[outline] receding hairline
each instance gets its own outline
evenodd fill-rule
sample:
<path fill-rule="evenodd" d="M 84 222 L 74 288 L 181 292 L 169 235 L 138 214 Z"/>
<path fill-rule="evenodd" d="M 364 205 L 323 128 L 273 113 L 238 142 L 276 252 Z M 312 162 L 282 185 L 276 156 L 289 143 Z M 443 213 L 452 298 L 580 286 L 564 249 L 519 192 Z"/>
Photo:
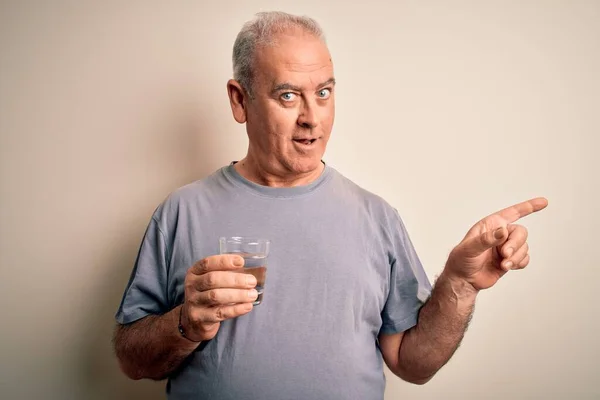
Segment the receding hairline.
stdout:
<path fill-rule="evenodd" d="M 276 11 L 257 13 L 254 19 L 245 23 L 238 34 L 235 41 L 232 56 L 234 77 L 251 95 L 251 88 L 253 79 L 256 57 L 261 47 L 276 45 L 281 35 L 294 36 L 311 36 L 327 46 L 323 31 L 317 21 L 307 16 L 299 16 Z"/>
<path fill-rule="evenodd" d="M 317 37 L 308 32 L 306 35 L 295 29 L 285 32 L 281 32 L 276 35 L 277 37 L 271 42 L 260 46 L 255 49 L 253 63 L 254 74 L 253 81 L 255 84 L 259 75 L 263 75 L 260 72 L 265 65 L 260 63 L 270 59 L 271 54 L 265 54 L 264 50 L 268 49 L 268 52 L 274 51 L 276 53 L 279 46 L 279 42 L 277 38 L 281 38 L 283 36 L 292 37 L 296 39 L 304 40 L 304 36 L 316 44 L 323 45 L 327 56 L 327 61 L 323 64 L 320 62 L 313 64 L 316 65 L 322 64 L 317 69 L 329 68 L 333 66 L 332 58 L 327 46 Z M 300 92 L 309 89 L 298 86 L 291 82 L 275 78 L 268 81 L 263 81 L 267 86 L 268 92 L 272 94 L 279 91 L 285 90 L 296 91 Z M 317 90 L 328 85 L 335 85 L 335 78 L 332 72 L 324 81 L 310 88 Z M 290 48 L 286 46 L 280 46 L 284 51 Z M 305 66 L 308 64 L 299 63 L 297 65 Z M 311 52 L 315 54 L 321 50 Z M 287 65 L 294 65 L 297 63 L 290 63 Z M 320 61 L 324 61 L 323 57 Z"/>

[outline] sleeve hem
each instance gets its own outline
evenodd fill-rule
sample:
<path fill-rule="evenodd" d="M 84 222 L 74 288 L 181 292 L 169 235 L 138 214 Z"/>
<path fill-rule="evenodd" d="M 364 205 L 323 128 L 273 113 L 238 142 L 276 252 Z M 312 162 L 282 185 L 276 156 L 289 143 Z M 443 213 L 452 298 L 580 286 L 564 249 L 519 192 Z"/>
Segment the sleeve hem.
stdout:
<path fill-rule="evenodd" d="M 132 312 L 125 314 L 122 312 L 118 312 L 116 316 L 115 317 L 116 320 L 119 324 L 124 325 L 132 323 L 152 314 L 142 310 L 136 310 Z"/>
<path fill-rule="evenodd" d="M 383 325 L 379 333 L 389 335 L 400 333 L 405 331 L 417 325 L 417 317 L 419 310 L 418 308 L 415 313 L 397 322 Z"/>

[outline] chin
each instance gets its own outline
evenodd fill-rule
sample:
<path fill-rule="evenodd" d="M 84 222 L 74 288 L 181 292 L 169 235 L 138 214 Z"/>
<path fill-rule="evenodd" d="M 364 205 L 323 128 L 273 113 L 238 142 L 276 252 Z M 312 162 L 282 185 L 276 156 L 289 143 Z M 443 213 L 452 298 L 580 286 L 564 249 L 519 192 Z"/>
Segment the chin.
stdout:
<path fill-rule="evenodd" d="M 290 164 L 290 168 L 293 172 L 301 174 L 302 173 L 309 173 L 321 167 L 321 157 L 314 159 L 295 160 Z"/>

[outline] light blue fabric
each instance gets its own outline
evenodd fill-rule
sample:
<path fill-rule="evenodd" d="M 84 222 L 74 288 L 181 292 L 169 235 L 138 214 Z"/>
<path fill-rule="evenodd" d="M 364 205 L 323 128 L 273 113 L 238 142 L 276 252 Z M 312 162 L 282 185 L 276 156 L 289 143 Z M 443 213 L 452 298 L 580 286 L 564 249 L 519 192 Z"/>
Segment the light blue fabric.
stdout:
<path fill-rule="evenodd" d="M 177 374 L 170 378 L 167 387 L 168 398 L 175 400 L 203 399 L 268 400 L 303 399 L 383 399 L 385 382 L 382 357 L 377 344 L 378 333 L 393 333 L 407 330 L 416 324 L 418 312 L 430 292 L 431 287 L 398 213 L 381 198 L 362 189 L 327 165 L 318 180 L 309 185 L 291 188 L 263 187 L 245 179 L 230 165 L 197 182 L 188 185 L 172 193 L 154 213 L 143 240 L 133 273 L 116 316 L 118 323 L 127 324 L 151 314 L 165 313 L 183 301 L 183 286 L 186 270 L 198 260 L 219 253 L 218 238 L 222 236 L 251 236 L 271 239 L 271 245 L 263 303 L 244 316 L 223 322 L 217 335 L 200 351 L 194 353 Z"/>

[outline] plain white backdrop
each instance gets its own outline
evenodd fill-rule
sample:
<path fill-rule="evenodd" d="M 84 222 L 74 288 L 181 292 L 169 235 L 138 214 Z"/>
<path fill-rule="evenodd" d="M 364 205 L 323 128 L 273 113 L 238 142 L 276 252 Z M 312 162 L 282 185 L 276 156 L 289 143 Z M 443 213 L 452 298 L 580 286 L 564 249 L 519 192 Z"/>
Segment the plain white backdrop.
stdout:
<path fill-rule="evenodd" d="M 243 127 L 233 122 L 224 86 L 231 75 L 231 47 L 241 25 L 260 10 L 281 10 L 316 17 L 326 31 L 337 77 L 337 118 L 325 160 L 355 182 L 378 194 L 399 209 L 431 280 L 439 273 L 449 252 L 474 222 L 492 212 L 531 197 L 547 196 L 549 208 L 522 221 L 530 229 L 531 263 L 527 270 L 509 273 L 497 286 L 480 295 L 471 327 L 453 360 L 425 387 L 406 384 L 389 374 L 386 399 L 591 399 L 600 397 L 598 270 L 600 88 L 600 2 L 594 1 L 314 1 L 45 2 L 4 0 L 0 6 L 0 305 L 0 396 L 4 399 L 162 399 L 164 383 L 132 382 L 120 374 L 110 346 L 113 319 L 151 212 L 171 190 L 204 176 L 228 162 L 244 157 L 247 141 Z"/>

